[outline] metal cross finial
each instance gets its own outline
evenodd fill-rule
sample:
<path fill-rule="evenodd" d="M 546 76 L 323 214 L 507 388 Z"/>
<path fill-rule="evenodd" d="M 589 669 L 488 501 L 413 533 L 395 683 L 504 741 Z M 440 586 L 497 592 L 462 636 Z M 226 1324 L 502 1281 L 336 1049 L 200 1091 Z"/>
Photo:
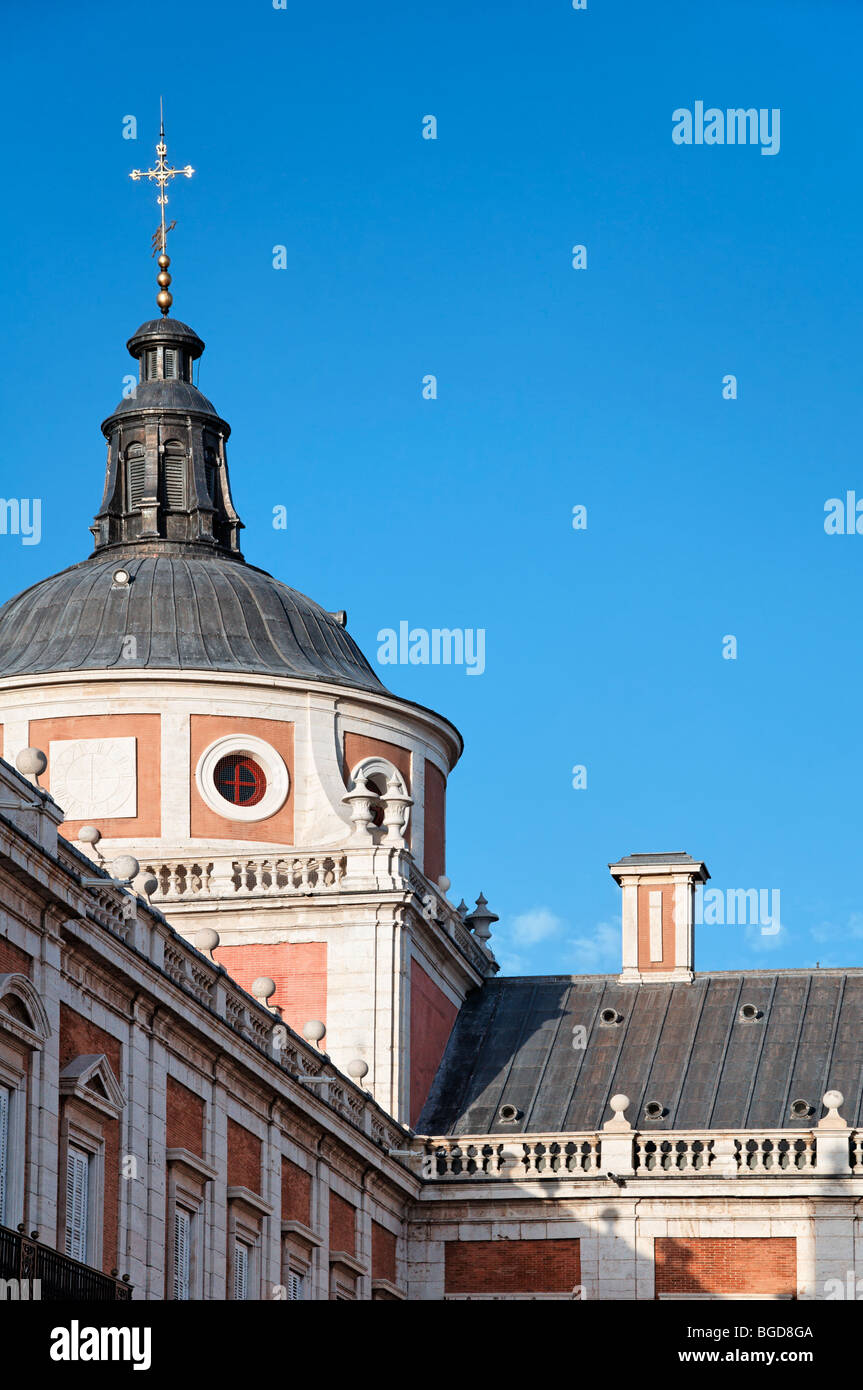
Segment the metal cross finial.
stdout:
<path fill-rule="evenodd" d="M 167 148 L 165 141 L 162 102 L 160 97 L 160 135 L 156 150 L 157 159 L 155 167 L 146 171 L 134 169 L 130 176 L 134 182 L 144 178 L 158 185 L 158 202 L 161 212 L 161 224 L 153 238 L 160 250 L 159 260 L 160 272 L 157 279 L 161 288 L 156 300 L 163 314 L 168 314 L 173 298 L 167 287 L 172 281 L 167 269 L 170 262 L 166 249 L 167 232 L 176 224 L 166 227 L 165 211 L 168 201 L 167 186 L 174 177 L 181 175 L 190 178 L 194 172 L 192 166 L 188 165 L 181 169 L 168 165 L 166 161 Z"/>

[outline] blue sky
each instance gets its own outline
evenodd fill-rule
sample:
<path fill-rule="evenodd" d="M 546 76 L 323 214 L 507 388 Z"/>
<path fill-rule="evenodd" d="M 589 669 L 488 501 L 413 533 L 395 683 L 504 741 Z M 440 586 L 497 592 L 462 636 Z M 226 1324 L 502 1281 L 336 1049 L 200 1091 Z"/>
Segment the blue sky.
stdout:
<path fill-rule="evenodd" d="M 650 4 L 593 0 L 576 13 L 568 0 L 436 3 L 178 3 L 159 21 L 151 6 L 92 3 L 84 12 L 53 2 L 5 15 L 9 59 L 0 102 L 15 165 L 3 235 L 8 328 L 3 347 L 4 495 L 43 498 L 42 543 L 0 535 L 2 597 L 87 555 L 105 462 L 99 424 L 121 397 L 128 335 L 155 312 L 149 241 L 157 221 L 151 190 L 127 175 L 152 163 L 162 93 L 171 159 L 198 171 L 171 192 L 174 311 L 208 342 L 199 384 L 234 427 L 229 457 L 247 557 L 330 608 L 347 608 L 350 630 L 373 662 L 383 627 L 485 629 L 486 671 L 407 665 L 380 670 L 395 692 L 444 712 L 463 730 L 467 753 L 450 781 L 448 866 L 454 899 L 485 894 L 502 919 L 496 942 L 507 970 L 570 973 L 618 968 L 619 898 L 606 864 L 633 850 L 685 849 L 706 861 L 717 887 L 780 889 L 782 932 L 702 926 L 695 950 L 699 969 L 861 963 L 863 936 L 859 599 L 863 536 L 824 534 L 824 502 L 862 488 L 859 59 L 863 14 L 851 0 Z M 704 105 L 781 110 L 781 149 L 672 143 L 672 111 Z M 587 270 L 571 268 L 572 245 L 587 245 Z M 288 506 L 288 530 L 273 530 L 273 507 Z M 587 506 L 587 530 L 571 528 L 574 505 Z M 725 375 L 737 376 L 738 399 L 722 399 Z M 122 139 L 124 116 L 136 116 L 138 140 Z M 572 789 L 573 765 L 587 767 L 587 788 Z M 422 399 L 425 375 L 437 376 L 437 400 Z M 438 119 L 438 139 L 421 138 L 427 114 Z M 287 247 L 287 269 L 273 269 L 273 246 Z M 737 660 L 721 656 L 727 634 L 738 638 Z"/>

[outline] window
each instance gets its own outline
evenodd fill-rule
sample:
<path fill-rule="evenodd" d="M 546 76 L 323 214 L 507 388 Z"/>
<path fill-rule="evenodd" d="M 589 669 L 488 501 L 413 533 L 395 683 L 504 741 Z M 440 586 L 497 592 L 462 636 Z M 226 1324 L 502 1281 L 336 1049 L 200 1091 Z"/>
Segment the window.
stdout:
<path fill-rule="evenodd" d="M 169 441 L 164 448 L 164 488 L 166 505 L 171 509 L 182 510 L 185 506 L 186 451 L 183 445 L 177 441 Z"/>
<path fill-rule="evenodd" d="M 261 821 L 273 816 L 284 804 L 290 790 L 290 777 L 284 760 L 274 748 L 262 739 L 248 735 L 217 738 L 201 755 L 195 771 L 196 788 L 207 806 L 219 816 L 228 820 Z"/>
<path fill-rule="evenodd" d="M 233 1294 L 234 1300 L 243 1301 L 248 1300 L 249 1247 L 243 1241 L 235 1241 L 234 1250 L 234 1267 Z"/>
<path fill-rule="evenodd" d="M 216 501 L 216 471 L 217 467 L 215 450 L 211 447 L 205 447 L 204 454 L 205 480 L 211 502 L 215 505 Z"/>
<path fill-rule="evenodd" d="M 143 495 L 145 466 L 145 453 L 144 446 L 139 443 L 132 443 L 127 450 L 127 477 L 128 505 L 129 509 L 137 508 L 140 504 Z"/>
<path fill-rule="evenodd" d="M 262 769 L 248 754 L 230 754 L 225 756 L 217 763 L 214 774 L 215 785 L 221 796 L 233 805 L 254 806 L 262 800 L 266 790 L 266 778 Z"/>
<path fill-rule="evenodd" d="M 164 375 L 165 379 L 176 379 L 178 376 L 178 354 L 175 349 L 164 348 Z"/>
<path fill-rule="evenodd" d="M 70 1146 L 67 1152 L 66 1195 L 66 1225 L 65 1252 L 67 1256 L 83 1262 L 87 1261 L 87 1241 L 90 1157 L 85 1151 Z"/>
<path fill-rule="evenodd" d="M 174 1300 L 186 1301 L 190 1300 L 190 1261 L 192 1216 L 190 1212 L 180 1207 L 176 1207 L 174 1213 L 173 1289 Z"/>
<path fill-rule="evenodd" d="M 157 349 L 149 349 L 146 353 L 146 379 L 151 380 L 156 379 L 157 375 Z"/>
<path fill-rule="evenodd" d="M 5 1087 L 0 1087 L 0 1225 L 5 1224 L 6 1216 L 9 1152 L 9 1139 L 11 1100 L 11 1090 Z"/>
<path fill-rule="evenodd" d="M 305 1301 L 305 1276 L 290 1270 L 287 1277 L 287 1301 Z"/>

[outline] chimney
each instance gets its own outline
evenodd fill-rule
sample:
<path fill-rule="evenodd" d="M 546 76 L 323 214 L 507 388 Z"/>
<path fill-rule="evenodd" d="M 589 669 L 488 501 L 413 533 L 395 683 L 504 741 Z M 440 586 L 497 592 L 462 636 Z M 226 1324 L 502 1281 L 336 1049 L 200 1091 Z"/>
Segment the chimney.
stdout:
<path fill-rule="evenodd" d="M 704 883 L 709 877 L 706 865 L 683 852 L 632 854 L 609 866 L 610 872 L 622 890 L 622 970 L 619 983 L 692 981 L 694 972 L 694 898 L 696 885 Z"/>

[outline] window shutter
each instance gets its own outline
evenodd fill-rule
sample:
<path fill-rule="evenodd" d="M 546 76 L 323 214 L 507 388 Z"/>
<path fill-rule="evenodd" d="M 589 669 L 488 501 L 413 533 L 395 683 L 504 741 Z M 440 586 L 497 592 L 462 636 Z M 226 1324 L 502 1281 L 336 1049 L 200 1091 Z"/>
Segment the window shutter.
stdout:
<path fill-rule="evenodd" d="M 173 1295 L 175 1300 L 187 1301 L 190 1297 L 190 1235 L 191 1221 L 189 1212 L 177 1206 L 174 1213 L 174 1272 Z"/>
<path fill-rule="evenodd" d="M 168 507 L 172 509 L 183 509 L 185 505 L 185 453 L 179 453 L 166 448 L 164 459 L 165 497 Z"/>
<path fill-rule="evenodd" d="M 287 1301 L 303 1301 L 305 1296 L 305 1281 L 303 1276 L 292 1271 L 288 1273 L 287 1294 Z"/>
<path fill-rule="evenodd" d="M 8 1088 L 0 1087 L 0 1224 L 4 1224 L 6 1216 L 6 1199 L 9 1152 L 9 1122 L 11 1103 L 11 1092 Z"/>
<path fill-rule="evenodd" d="M 248 1300 L 248 1248 L 244 1243 L 236 1241 L 234 1252 L 234 1299 L 240 1301 Z"/>
<path fill-rule="evenodd" d="M 128 509 L 133 509 L 139 506 L 143 495 L 144 483 L 145 458 L 143 445 L 137 444 L 131 444 L 127 454 L 128 488 Z"/>
<path fill-rule="evenodd" d="M 176 354 L 175 350 L 166 348 L 164 351 L 164 375 L 166 380 L 176 378 Z"/>
<path fill-rule="evenodd" d="M 148 380 L 156 379 L 157 375 L 157 353 L 155 349 L 149 349 L 146 355 L 146 375 Z"/>
<path fill-rule="evenodd" d="M 89 1156 L 82 1151 L 69 1146 L 67 1154 L 66 1193 L 66 1230 L 65 1253 L 72 1258 L 86 1263 L 87 1250 L 88 1190 L 89 1182 Z"/>

